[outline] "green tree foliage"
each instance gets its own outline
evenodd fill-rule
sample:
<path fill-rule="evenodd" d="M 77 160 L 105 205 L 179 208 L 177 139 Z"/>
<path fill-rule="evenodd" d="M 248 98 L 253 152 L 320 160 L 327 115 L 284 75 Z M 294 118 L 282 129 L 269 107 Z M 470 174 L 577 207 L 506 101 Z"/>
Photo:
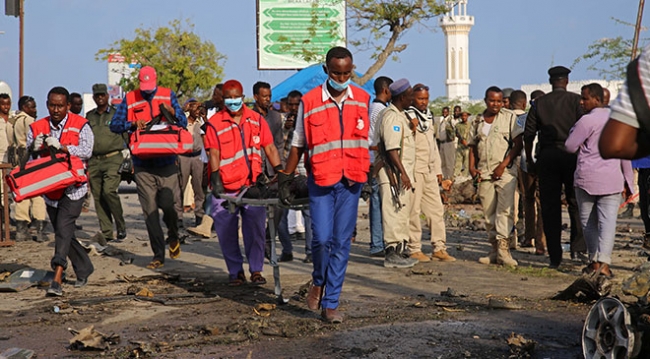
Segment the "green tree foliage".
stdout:
<path fill-rule="evenodd" d="M 171 20 L 168 27 L 150 28 L 139 28 L 135 30 L 135 39 L 120 39 L 111 44 L 109 48 L 99 50 L 95 56 L 97 60 L 106 60 L 111 53 L 119 53 L 124 57 L 145 66 L 151 66 L 156 69 L 158 77 L 158 85 L 170 88 L 175 91 L 178 97 L 183 99 L 192 97 L 203 98 L 209 97 L 214 86 L 222 80 L 223 74 L 223 63 L 227 57 L 217 51 L 215 45 L 208 41 L 202 41 L 200 37 L 193 32 L 194 26 L 188 18 L 183 25 L 180 19 Z M 134 89 L 138 86 L 137 71 L 130 77 L 122 79 L 121 86 L 127 91 Z"/>
<path fill-rule="evenodd" d="M 486 108 L 484 101 L 460 101 L 450 100 L 445 97 L 439 97 L 430 102 L 429 107 L 435 116 L 442 116 L 442 110 L 445 106 L 450 108 L 450 113 L 453 113 L 454 106 L 461 105 L 462 110 L 474 115 L 482 113 Z"/>
<path fill-rule="evenodd" d="M 352 40 L 348 39 L 349 44 L 361 50 L 372 50 L 371 58 L 375 61 L 366 71 L 363 75 L 354 81 L 362 85 L 372 78 L 384 65 L 389 58 L 396 60 L 399 53 L 405 50 L 409 44 L 400 42 L 403 35 L 410 29 L 419 24 L 426 26 L 429 20 L 447 12 L 447 8 L 443 0 L 347 0 L 348 16 L 348 25 L 360 33 L 366 33 L 370 36 Z"/>
<path fill-rule="evenodd" d="M 625 77 L 626 68 L 631 59 L 633 46 L 632 38 L 628 39 L 619 36 L 612 38 L 604 38 L 597 40 L 588 46 L 587 52 L 574 60 L 572 67 L 583 61 L 589 62 L 587 69 L 595 71 L 606 80 L 619 80 Z M 611 19 L 618 24 L 630 26 L 634 29 L 634 25 L 614 18 Z"/>

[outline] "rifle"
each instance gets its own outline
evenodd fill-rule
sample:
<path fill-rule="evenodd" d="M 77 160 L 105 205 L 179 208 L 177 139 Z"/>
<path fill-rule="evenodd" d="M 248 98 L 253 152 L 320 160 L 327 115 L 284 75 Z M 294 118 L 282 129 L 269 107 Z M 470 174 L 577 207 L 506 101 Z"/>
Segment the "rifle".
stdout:
<path fill-rule="evenodd" d="M 399 196 L 401 185 L 400 181 L 399 172 L 394 165 L 388 156 L 383 142 L 379 142 L 377 148 L 378 146 L 378 153 L 382 161 L 375 166 L 375 171 L 379 171 L 383 167 L 386 172 L 389 182 L 391 193 L 392 198 L 395 205 L 399 208 L 403 207 L 401 202 Z"/>

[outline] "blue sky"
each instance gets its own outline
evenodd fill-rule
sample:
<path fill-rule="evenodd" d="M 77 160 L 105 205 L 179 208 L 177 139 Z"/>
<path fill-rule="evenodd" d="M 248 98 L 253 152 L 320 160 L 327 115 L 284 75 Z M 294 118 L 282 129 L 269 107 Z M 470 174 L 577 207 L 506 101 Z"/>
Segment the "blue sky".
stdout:
<path fill-rule="evenodd" d="M 95 52 L 121 38 L 132 38 L 135 28 L 164 26 L 174 18 L 189 18 L 195 25 L 195 30 L 203 39 L 212 41 L 218 50 L 228 57 L 225 63 L 225 78 L 237 78 L 244 84 L 247 96 L 251 94 L 252 83 L 262 80 L 275 85 L 295 72 L 291 71 L 257 71 L 255 0 L 189 0 L 185 1 L 153 0 L 128 1 L 124 0 L 99 1 L 79 0 L 25 0 L 25 93 L 36 97 L 41 116 L 45 112 L 44 98 L 51 87 L 61 85 L 75 92 L 90 92 L 92 83 L 107 81 L 106 63 L 94 60 Z M 586 51 L 588 45 L 597 39 L 622 35 L 632 38 L 633 28 L 616 24 L 611 17 L 634 23 L 638 0 L 468 0 L 468 14 L 475 16 L 475 24 L 470 34 L 470 94 L 472 98 L 481 98 L 485 89 L 492 85 L 517 88 L 522 84 L 547 82 L 546 70 L 553 65 L 570 66 L 574 60 Z M 401 39 L 410 45 L 397 62 L 389 62 L 378 74 L 396 78 L 407 77 L 412 83 L 421 82 L 430 85 L 432 98 L 445 95 L 444 36 L 434 21 L 412 29 Z M 10 84 L 14 94 L 18 95 L 18 19 L 1 15 L 0 21 L 0 61 L 0 79 Z M 578 64 L 571 75 L 574 80 L 597 79 L 597 73 L 587 71 L 587 64 Z M 371 63 L 368 52 L 355 52 L 355 64 L 362 73 Z"/>

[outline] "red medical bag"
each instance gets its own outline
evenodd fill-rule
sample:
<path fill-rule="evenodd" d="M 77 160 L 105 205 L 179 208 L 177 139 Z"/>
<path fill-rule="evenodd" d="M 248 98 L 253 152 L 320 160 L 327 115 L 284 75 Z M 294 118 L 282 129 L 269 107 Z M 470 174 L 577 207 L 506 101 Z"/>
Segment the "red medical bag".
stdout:
<path fill-rule="evenodd" d="M 131 134 L 129 145 L 132 155 L 143 159 L 167 156 L 192 153 L 193 149 L 193 139 L 191 134 L 185 129 L 181 127 L 173 125 L 169 125 L 166 129 L 158 130 L 145 129 L 137 130 Z"/>
<path fill-rule="evenodd" d="M 13 169 L 5 178 L 17 202 L 39 196 L 44 195 L 53 200 L 57 200 L 62 197 L 66 188 L 72 185 L 80 185 L 88 181 L 84 162 L 78 157 L 63 153 L 57 153 L 52 149 L 50 149 L 50 156 L 43 157 L 27 162 L 24 160 L 21 165 Z"/>

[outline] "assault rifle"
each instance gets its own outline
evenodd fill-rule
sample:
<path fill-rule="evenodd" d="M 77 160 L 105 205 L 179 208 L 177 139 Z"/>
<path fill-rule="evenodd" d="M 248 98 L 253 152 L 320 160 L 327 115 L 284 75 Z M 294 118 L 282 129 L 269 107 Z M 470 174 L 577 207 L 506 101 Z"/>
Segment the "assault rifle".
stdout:
<path fill-rule="evenodd" d="M 386 172 L 389 181 L 391 194 L 394 204 L 399 208 L 403 207 L 399 196 L 401 188 L 401 183 L 399 170 L 397 169 L 388 156 L 384 143 L 380 141 L 377 146 L 380 159 L 374 167 L 374 173 L 376 173 L 383 168 Z"/>

